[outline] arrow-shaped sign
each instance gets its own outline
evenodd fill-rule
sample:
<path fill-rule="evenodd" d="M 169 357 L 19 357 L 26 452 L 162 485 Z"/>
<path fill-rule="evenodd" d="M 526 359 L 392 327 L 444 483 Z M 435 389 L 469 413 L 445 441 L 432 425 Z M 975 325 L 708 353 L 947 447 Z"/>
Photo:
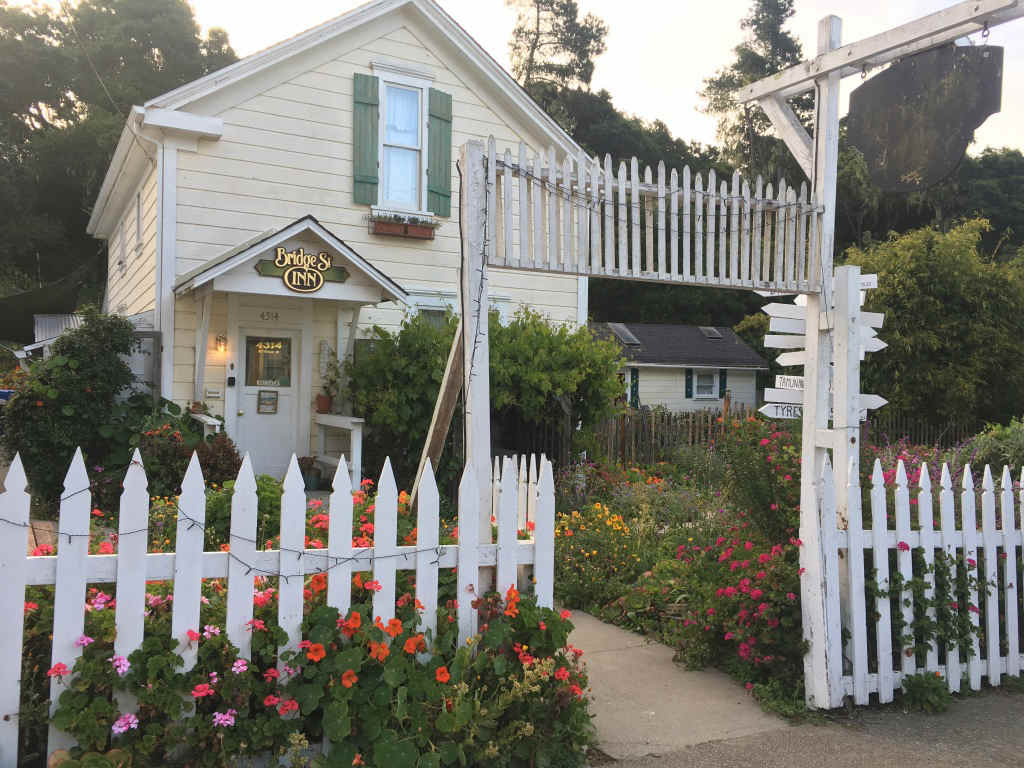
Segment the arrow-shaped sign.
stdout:
<path fill-rule="evenodd" d="M 774 419 L 798 419 L 802 418 L 802 406 L 798 405 L 775 403 L 767 403 L 758 409 L 759 413 Z"/>
<path fill-rule="evenodd" d="M 775 388 L 765 388 L 764 393 L 765 400 L 773 403 L 802 404 L 804 395 L 803 390 Z M 859 399 L 859 409 L 879 409 L 889 402 L 880 396 L 872 394 L 860 394 Z"/>
<path fill-rule="evenodd" d="M 797 349 L 803 349 L 805 344 L 805 339 L 803 335 L 775 335 L 767 334 L 764 339 L 764 346 L 768 348 Z"/>
<path fill-rule="evenodd" d="M 770 303 L 762 307 L 762 311 L 772 317 L 779 317 L 797 319 L 803 319 L 806 313 L 806 309 L 792 304 Z"/>
<path fill-rule="evenodd" d="M 775 375 L 775 387 L 777 388 L 789 390 L 804 390 L 804 376 Z"/>
<path fill-rule="evenodd" d="M 800 334 L 805 334 L 805 321 L 801 318 L 799 319 L 787 317 L 781 317 L 771 316 L 769 320 L 769 329 L 771 332 Z"/>
<path fill-rule="evenodd" d="M 797 366 L 803 366 L 806 362 L 806 354 L 805 350 L 799 350 L 797 351 L 781 353 L 776 357 L 776 361 L 779 365 L 784 367 Z"/>
<path fill-rule="evenodd" d="M 880 351 L 888 346 L 885 342 L 877 338 L 872 337 L 870 338 L 862 338 L 861 345 L 862 350 L 869 352 Z"/>

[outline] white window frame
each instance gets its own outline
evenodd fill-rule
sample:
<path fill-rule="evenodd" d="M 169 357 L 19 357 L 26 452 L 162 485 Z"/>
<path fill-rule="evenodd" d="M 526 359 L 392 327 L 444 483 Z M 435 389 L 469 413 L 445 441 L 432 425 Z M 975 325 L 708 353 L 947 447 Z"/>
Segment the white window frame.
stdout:
<path fill-rule="evenodd" d="M 693 399 L 698 400 L 716 400 L 720 399 L 718 394 L 719 388 L 719 374 L 718 370 L 712 369 L 695 369 L 694 368 L 693 394 Z M 711 394 L 701 394 L 698 390 L 698 380 L 701 375 L 710 375 L 712 378 Z"/>
<path fill-rule="evenodd" d="M 444 311 L 451 310 L 457 317 L 460 312 L 458 294 L 451 291 L 437 291 L 425 289 L 421 290 L 412 289 L 407 291 L 410 298 L 410 314 L 415 314 L 421 310 L 439 310 Z M 512 319 L 517 305 L 513 303 L 511 298 L 505 295 L 489 295 L 490 309 L 498 311 L 500 324 L 506 327 Z"/>
<path fill-rule="evenodd" d="M 396 212 L 425 217 L 434 215 L 426 207 L 427 188 L 429 107 L 429 90 L 433 84 L 433 77 L 431 73 L 396 64 L 375 61 L 370 64 L 374 74 L 378 77 L 380 118 L 378 122 L 378 166 L 380 170 L 378 186 L 378 205 L 371 208 L 374 214 Z M 382 199 L 384 186 L 383 171 L 387 107 L 387 89 L 389 85 L 417 91 L 419 96 L 420 160 L 419 189 L 417 204 L 411 207 L 406 204 Z"/>

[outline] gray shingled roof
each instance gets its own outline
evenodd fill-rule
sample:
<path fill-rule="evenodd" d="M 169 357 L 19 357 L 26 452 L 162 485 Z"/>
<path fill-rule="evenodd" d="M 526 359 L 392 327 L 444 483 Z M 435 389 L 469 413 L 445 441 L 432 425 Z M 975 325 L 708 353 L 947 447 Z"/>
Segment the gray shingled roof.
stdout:
<path fill-rule="evenodd" d="M 631 362 L 667 365 L 758 369 L 767 370 L 769 364 L 727 327 L 714 327 L 722 338 L 712 338 L 714 333 L 706 334 L 700 326 L 675 324 L 635 323 L 593 323 L 592 328 L 598 335 L 618 341 L 626 358 Z"/>

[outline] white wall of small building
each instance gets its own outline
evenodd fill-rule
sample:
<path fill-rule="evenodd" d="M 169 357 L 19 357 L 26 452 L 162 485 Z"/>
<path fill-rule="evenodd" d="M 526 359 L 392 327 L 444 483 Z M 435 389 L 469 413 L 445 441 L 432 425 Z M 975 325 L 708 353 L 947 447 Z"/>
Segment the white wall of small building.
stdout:
<path fill-rule="evenodd" d="M 709 372 L 717 375 L 720 368 L 692 368 L 694 376 L 694 397 L 686 398 L 686 367 L 654 366 L 636 366 L 639 372 L 639 402 L 641 406 L 654 407 L 661 406 L 673 412 L 689 412 L 710 409 L 721 409 L 723 400 L 718 395 L 717 376 L 713 397 L 696 397 L 696 377 L 699 372 Z M 727 369 L 727 385 L 733 406 L 743 406 L 753 409 L 757 404 L 756 371 L 747 369 Z M 625 381 L 629 382 L 629 371 L 627 366 Z"/>
<path fill-rule="evenodd" d="M 106 307 L 108 312 L 126 315 L 130 315 L 153 309 L 155 305 L 155 295 L 157 259 L 157 175 L 154 165 L 145 175 L 135 194 L 130 196 L 108 243 L 108 250 Z"/>

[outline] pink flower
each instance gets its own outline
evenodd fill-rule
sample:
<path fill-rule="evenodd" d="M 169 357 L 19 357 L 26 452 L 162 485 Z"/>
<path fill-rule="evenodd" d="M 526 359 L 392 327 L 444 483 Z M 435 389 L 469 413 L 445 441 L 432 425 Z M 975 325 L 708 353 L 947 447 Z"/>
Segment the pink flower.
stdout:
<path fill-rule="evenodd" d="M 706 610 L 706 614 L 710 616 L 715 614 L 715 612 L 714 608 L 709 608 Z"/>
<path fill-rule="evenodd" d="M 196 699 L 214 695 L 215 691 L 211 685 L 204 683 L 196 684 L 191 693 L 192 697 Z"/>
<path fill-rule="evenodd" d="M 131 664 L 124 656 L 116 655 L 109 659 L 109 660 L 120 677 L 124 677 L 130 668 Z"/>
<path fill-rule="evenodd" d="M 190 642 L 195 642 L 199 640 L 201 636 L 199 633 L 193 630 L 189 629 L 187 632 L 187 636 Z"/>
<path fill-rule="evenodd" d="M 235 723 L 235 716 L 238 712 L 233 709 L 229 709 L 226 713 L 214 712 L 212 716 L 214 726 L 219 726 L 223 727 L 228 726 L 233 726 Z"/>
<path fill-rule="evenodd" d="M 729 631 L 731 632 L 726 632 L 723 639 L 727 641 L 733 639 L 734 635 L 733 632 Z"/>
<path fill-rule="evenodd" d="M 78 647 L 86 647 L 94 642 L 94 638 L 89 637 L 83 634 L 76 640 L 74 644 Z"/>
<path fill-rule="evenodd" d="M 971 558 L 967 558 L 967 562 L 968 566 L 972 568 L 976 567 L 977 563 L 976 560 L 975 560 Z"/>
<path fill-rule="evenodd" d="M 899 541 L 897 545 L 898 550 L 906 552 L 910 550 L 909 545 L 904 541 Z"/>
<path fill-rule="evenodd" d="M 56 677 L 60 678 L 71 673 L 65 663 L 59 662 L 49 669 L 47 673 L 47 677 Z"/>
<path fill-rule="evenodd" d="M 137 729 L 139 722 L 137 716 L 131 713 L 126 713 L 116 720 L 111 727 L 112 732 L 116 735 L 120 735 L 131 729 Z"/>
<path fill-rule="evenodd" d="M 231 671 L 235 674 L 240 674 L 248 670 L 247 662 L 245 659 L 239 658 L 233 663 Z"/>
<path fill-rule="evenodd" d="M 795 601 L 797 596 L 793 593 L 789 591 L 786 595 L 786 598 L 791 601 Z"/>
<path fill-rule="evenodd" d="M 745 685 L 745 689 L 749 691 L 753 689 L 755 685 L 751 682 L 746 682 Z"/>
<path fill-rule="evenodd" d="M 276 668 L 270 668 L 264 672 L 264 677 L 265 681 L 270 682 L 268 681 L 279 679 L 280 674 Z"/>
<path fill-rule="evenodd" d="M 204 625 L 203 637 L 208 639 L 216 635 L 220 635 L 220 631 L 219 627 L 212 625 Z"/>
<path fill-rule="evenodd" d="M 209 679 L 211 684 L 218 684 L 219 680 L 218 672 L 214 671 L 209 673 Z"/>
<path fill-rule="evenodd" d="M 368 590 L 378 592 L 382 590 L 382 586 L 378 580 L 372 580 L 364 583 L 364 587 Z"/>
<path fill-rule="evenodd" d="M 763 595 L 763 591 L 760 589 L 755 589 L 750 592 L 750 598 L 754 600 L 759 599 Z"/>
<path fill-rule="evenodd" d="M 251 631 L 258 630 L 266 630 L 266 627 L 264 621 L 259 619 L 253 619 L 247 622 L 246 621 L 246 625 Z"/>
<path fill-rule="evenodd" d="M 566 620 L 570 618 L 571 614 L 569 610 L 565 609 L 563 609 L 560 614 L 560 618 L 563 620 Z"/>

